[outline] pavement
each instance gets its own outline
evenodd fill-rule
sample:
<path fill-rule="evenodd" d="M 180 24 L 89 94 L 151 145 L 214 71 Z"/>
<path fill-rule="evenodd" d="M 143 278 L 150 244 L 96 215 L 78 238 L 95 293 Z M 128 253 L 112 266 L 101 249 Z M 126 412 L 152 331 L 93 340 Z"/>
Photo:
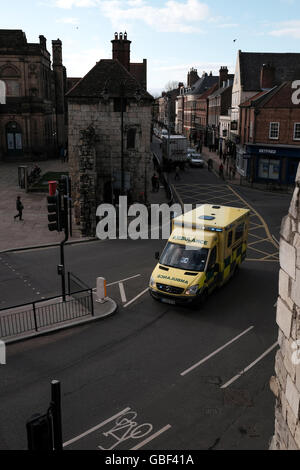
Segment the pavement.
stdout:
<path fill-rule="evenodd" d="M 0 242 L 0 253 L 5 251 L 42 246 L 48 246 L 59 244 L 62 239 L 62 234 L 55 232 L 49 232 L 48 227 L 46 204 L 46 193 L 27 192 L 18 186 L 18 163 L 4 163 L 0 162 L 0 217 L 1 221 Z M 38 163 L 44 175 L 47 171 L 68 171 L 68 163 L 63 163 L 59 160 L 54 160 L 42 161 Z M 155 193 L 149 192 L 148 198 L 151 205 L 168 201 L 163 185 L 161 185 L 159 192 Z M 24 221 L 15 220 L 13 216 L 17 213 L 16 208 L 16 200 L 17 196 L 21 196 L 21 200 L 24 206 L 23 217 Z M 70 237 L 70 243 L 89 241 L 92 238 L 85 238 L 81 236 L 78 229 L 73 226 L 73 237 Z M 33 166 L 35 162 L 25 162 L 29 168 Z"/>
<path fill-rule="evenodd" d="M 60 244 L 63 234 L 48 231 L 46 200 L 46 193 L 28 192 L 18 186 L 18 163 L 0 163 L 0 191 L 1 195 L 0 206 L 1 229 L 0 236 L 0 253 L 25 250 L 30 248 L 49 247 Z M 14 342 L 72 327 L 85 323 L 101 319 L 114 314 L 117 309 L 117 303 L 108 297 L 105 303 L 101 304 L 94 299 L 94 316 L 90 315 L 82 319 L 71 320 L 44 328 L 36 332 L 29 331 L 7 339 L 7 343 Z M 68 171 L 68 163 L 60 160 L 39 161 L 39 165 L 43 174 L 50 171 Z M 149 192 L 148 197 L 150 204 L 156 204 L 168 202 L 168 197 L 162 182 L 158 192 Z M 24 221 L 15 220 L 17 195 L 20 196 L 24 207 L 23 215 Z M 81 237 L 76 227 L 69 242 L 73 244 L 97 239 Z M 22 308 L 0 310 L 0 319 L 7 315 L 13 315 L 23 312 Z M 47 303 L 56 303 L 60 301 L 59 297 Z M 25 163 L 29 168 L 34 166 L 34 162 Z"/>
<path fill-rule="evenodd" d="M 107 297 L 103 302 L 99 303 L 95 291 L 93 297 L 94 315 L 90 314 L 77 318 L 58 323 L 41 328 L 36 331 L 29 331 L 4 338 L 6 344 L 10 344 L 34 338 L 34 337 L 46 335 L 77 326 L 81 326 L 85 324 L 106 318 L 112 315 L 117 311 L 118 307 L 117 303 L 111 298 Z M 25 306 L 23 307 L 10 308 L 5 310 L 0 310 L 0 318 L 11 316 L 12 322 L 14 322 L 14 316 L 18 314 L 32 314 L 34 309 L 27 305 L 24 311 Z M 44 312 L 46 311 L 45 307 L 52 305 L 56 305 L 62 302 L 62 297 L 58 297 L 53 299 L 36 304 L 36 308 L 41 308 Z M 68 297 L 67 297 L 67 301 L 73 299 Z M 56 316 L 57 314 L 57 308 L 56 310 Z"/>
<path fill-rule="evenodd" d="M 48 245 L 61 243 L 62 235 L 56 232 L 49 232 L 48 227 L 46 201 L 46 194 L 30 192 L 26 193 L 25 189 L 21 189 L 18 185 L 18 163 L 0 163 L 0 216 L 1 220 L 0 243 L 0 252 L 26 247 L 30 247 L 38 245 Z M 63 163 L 59 160 L 50 160 L 38 162 L 43 174 L 49 171 L 63 171 L 68 170 L 68 163 Z M 16 208 L 16 199 L 19 194 L 24 207 L 23 215 L 24 221 L 15 220 L 13 216 L 17 213 Z M 72 241 L 80 240 L 79 233 L 75 231 Z M 29 168 L 33 166 L 35 162 L 25 162 Z"/>

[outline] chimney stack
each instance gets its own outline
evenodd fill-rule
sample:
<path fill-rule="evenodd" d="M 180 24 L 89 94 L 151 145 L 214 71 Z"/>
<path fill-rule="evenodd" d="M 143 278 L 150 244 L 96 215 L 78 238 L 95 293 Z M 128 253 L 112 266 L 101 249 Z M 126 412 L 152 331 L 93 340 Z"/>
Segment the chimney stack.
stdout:
<path fill-rule="evenodd" d="M 52 41 L 53 62 L 53 66 L 62 66 L 62 44 L 61 40 L 57 39 Z"/>
<path fill-rule="evenodd" d="M 197 69 L 191 68 L 192 69 L 188 72 L 187 81 L 187 85 L 188 87 L 192 87 L 199 79 L 198 72 L 197 74 Z"/>
<path fill-rule="evenodd" d="M 221 88 L 222 87 L 224 82 L 227 82 L 228 78 L 228 68 L 226 66 L 222 66 L 219 71 L 219 88 Z"/>
<path fill-rule="evenodd" d="M 274 87 L 275 85 L 275 68 L 270 64 L 263 64 L 261 69 L 260 82 L 261 89 L 270 89 Z"/>
<path fill-rule="evenodd" d="M 124 35 L 124 37 L 122 32 L 118 35 L 117 31 L 115 34 L 115 39 L 111 41 L 113 46 L 112 47 L 112 56 L 113 60 L 118 60 L 129 72 L 130 66 L 130 46 L 131 42 L 127 38 L 127 34 L 125 31 Z"/>

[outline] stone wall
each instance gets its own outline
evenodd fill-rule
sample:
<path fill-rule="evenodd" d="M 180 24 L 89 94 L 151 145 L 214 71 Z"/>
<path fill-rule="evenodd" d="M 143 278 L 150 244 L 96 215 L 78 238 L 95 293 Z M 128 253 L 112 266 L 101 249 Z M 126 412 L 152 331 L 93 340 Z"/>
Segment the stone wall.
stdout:
<path fill-rule="evenodd" d="M 275 424 L 275 431 L 270 448 L 274 450 L 300 450 L 300 422 L 299 417 L 300 405 L 300 165 L 299 167 L 296 179 L 296 186 L 288 214 L 283 220 L 281 230 L 280 256 L 279 295 L 277 305 L 277 323 L 279 327 L 279 349 L 276 356 L 275 371 L 276 375 L 270 381 L 271 388 L 276 397 Z"/>
<path fill-rule="evenodd" d="M 98 100 L 94 102 L 77 101 L 71 98 L 68 105 L 69 117 L 69 134 L 68 138 L 69 154 L 69 165 L 73 191 L 72 196 L 75 208 L 75 219 L 83 235 L 95 236 L 96 207 L 104 201 L 105 184 L 110 183 L 112 172 L 121 171 L 121 119 L 120 112 L 113 112 L 113 102 L 104 103 Z M 151 177 L 152 159 L 150 147 L 151 119 L 151 105 L 135 102 L 130 104 L 124 116 L 124 170 L 130 174 L 133 201 L 144 202 L 145 196 L 149 191 L 149 185 Z M 126 149 L 126 136 L 129 128 L 136 128 L 136 149 Z M 93 139 L 88 142 L 82 138 L 87 136 L 88 129 L 93 129 Z M 87 192 L 85 197 L 86 203 L 84 210 L 83 191 Z M 91 207 L 88 212 L 88 201 L 90 197 Z M 90 168 L 86 168 L 87 162 Z"/>

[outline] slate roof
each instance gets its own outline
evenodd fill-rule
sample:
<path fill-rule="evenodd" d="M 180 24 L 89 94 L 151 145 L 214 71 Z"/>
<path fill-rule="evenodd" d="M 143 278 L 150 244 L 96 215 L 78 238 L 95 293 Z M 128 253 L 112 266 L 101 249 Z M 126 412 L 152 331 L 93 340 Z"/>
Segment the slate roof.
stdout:
<path fill-rule="evenodd" d="M 261 108 L 261 107 L 278 108 L 299 108 L 298 104 L 293 103 L 292 99 L 292 95 L 294 91 L 292 87 L 292 81 L 287 81 L 289 82 L 284 82 L 278 86 L 276 86 L 270 90 L 266 90 L 256 95 L 250 100 L 248 100 L 240 106 L 243 107 L 248 107 L 253 106 Z"/>
<path fill-rule="evenodd" d="M 109 59 L 103 59 L 96 63 L 96 64 L 82 79 L 69 90 L 66 96 L 72 98 L 101 98 L 104 90 L 106 90 L 111 98 L 120 96 L 121 83 L 125 83 L 126 98 L 134 98 L 137 91 L 142 91 L 141 85 L 133 75 L 129 73 L 127 69 L 117 60 Z M 148 92 L 144 90 L 143 99 L 153 100 L 153 98 Z"/>
<path fill-rule="evenodd" d="M 201 95 L 207 90 L 208 90 L 219 81 L 219 76 L 204 75 L 191 87 L 191 91 L 188 92 L 187 95 Z"/>
<path fill-rule="evenodd" d="M 300 75 L 300 53 L 256 53 L 239 51 L 241 78 L 241 82 L 244 91 L 255 91 L 260 90 L 260 77 L 261 69 L 263 64 L 271 64 L 275 69 L 275 84 L 278 85 L 284 81 L 299 79 Z"/>
<path fill-rule="evenodd" d="M 213 98 L 214 98 L 223 94 L 224 92 L 229 90 L 230 89 L 232 90 L 233 85 L 232 84 L 229 86 L 219 88 L 213 93 L 208 97 Z"/>

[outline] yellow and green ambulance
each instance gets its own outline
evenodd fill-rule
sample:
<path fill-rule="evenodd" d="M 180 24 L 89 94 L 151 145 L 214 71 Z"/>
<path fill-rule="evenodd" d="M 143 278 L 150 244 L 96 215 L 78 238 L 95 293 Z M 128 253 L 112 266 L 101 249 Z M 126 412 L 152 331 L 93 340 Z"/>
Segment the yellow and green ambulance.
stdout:
<path fill-rule="evenodd" d="M 156 257 L 159 261 L 150 278 L 150 294 L 157 300 L 171 304 L 177 304 L 191 303 L 197 301 L 204 301 L 214 290 L 227 282 L 235 273 L 240 264 L 245 260 L 246 256 L 250 211 L 246 209 L 214 205 L 202 205 L 191 211 L 172 220 L 172 232 L 167 244 L 161 256 L 157 253 Z"/>

